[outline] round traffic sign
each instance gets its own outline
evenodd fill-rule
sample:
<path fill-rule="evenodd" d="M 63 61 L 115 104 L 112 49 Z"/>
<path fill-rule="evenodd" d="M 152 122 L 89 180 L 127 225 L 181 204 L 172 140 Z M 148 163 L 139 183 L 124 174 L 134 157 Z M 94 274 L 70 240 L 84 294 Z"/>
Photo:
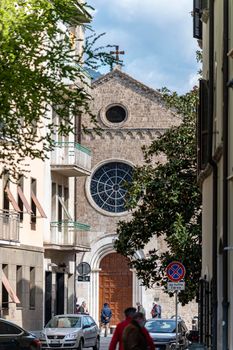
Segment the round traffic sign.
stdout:
<path fill-rule="evenodd" d="M 88 275 L 90 273 L 91 269 L 90 265 L 89 264 L 85 262 L 82 262 L 78 264 L 77 269 L 78 273 L 82 276 Z"/>
<path fill-rule="evenodd" d="M 166 271 L 168 279 L 174 282 L 178 282 L 184 278 L 186 272 L 185 269 L 184 265 L 182 263 L 175 261 L 173 261 L 167 266 Z"/>

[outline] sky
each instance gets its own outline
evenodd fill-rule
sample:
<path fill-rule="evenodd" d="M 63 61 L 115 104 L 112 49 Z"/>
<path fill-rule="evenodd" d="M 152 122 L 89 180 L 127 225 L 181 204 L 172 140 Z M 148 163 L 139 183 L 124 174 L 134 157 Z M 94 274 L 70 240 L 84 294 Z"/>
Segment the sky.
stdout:
<path fill-rule="evenodd" d="M 197 42 L 192 36 L 192 18 L 191 13 L 193 4 L 193 0 L 88 0 L 88 4 L 94 7 L 92 27 L 97 34 L 106 33 L 101 39 L 99 45 L 119 45 L 120 49 L 125 51 L 125 55 L 121 56 L 124 62 L 123 71 L 132 76 L 136 79 L 153 88 L 158 89 L 165 86 L 171 90 L 176 91 L 180 94 L 187 92 L 197 83 L 197 76 L 198 66 L 195 53 L 198 48 Z"/>

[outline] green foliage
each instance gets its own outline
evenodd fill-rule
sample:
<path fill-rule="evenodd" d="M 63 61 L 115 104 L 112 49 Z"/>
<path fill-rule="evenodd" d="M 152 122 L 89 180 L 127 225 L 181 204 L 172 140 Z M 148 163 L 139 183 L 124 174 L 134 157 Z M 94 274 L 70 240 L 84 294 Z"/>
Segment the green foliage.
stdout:
<path fill-rule="evenodd" d="M 200 217 L 201 195 L 196 180 L 196 109 L 199 91 L 195 88 L 185 95 L 179 96 L 175 93 L 170 93 L 166 88 L 161 91 L 165 102 L 168 107 L 181 117 L 181 124 L 170 129 L 152 143 L 149 147 L 144 149 L 145 159 L 145 165 L 135 169 L 133 181 L 129 188 L 128 208 L 132 210 L 132 218 L 128 221 L 121 221 L 118 226 L 118 238 L 115 244 L 117 251 L 130 259 L 132 267 L 136 268 L 138 276 L 148 288 L 156 284 L 166 286 L 166 266 L 173 260 L 181 261 L 186 266 L 186 291 L 179 293 L 179 300 L 184 304 L 190 301 L 197 295 L 201 264 L 201 238 Z M 143 248 L 154 236 L 164 238 L 168 250 L 164 252 L 154 250 L 150 252 L 143 260 L 136 257 L 135 252 Z M 156 161 L 156 156 L 164 155 L 165 159 L 163 163 Z"/>
<path fill-rule="evenodd" d="M 93 32 L 86 43 L 80 43 L 83 48 L 83 54 L 76 54 L 73 48 L 70 36 L 70 28 L 79 25 L 90 22 L 91 18 L 87 11 L 88 7 L 76 0 L 1 0 L 0 5 L 0 128 L 1 135 L 0 154 L 0 161 L 13 177 L 25 161 L 25 157 L 45 159 L 53 146 L 52 135 L 57 132 L 63 135 L 73 132 L 73 123 L 72 118 L 81 114 L 89 114 L 92 121 L 96 118 L 89 111 L 89 104 L 91 97 L 87 91 L 87 80 L 82 66 L 84 54 L 86 65 L 97 68 L 99 64 L 112 64 L 112 56 L 104 52 L 103 48 L 93 48 L 98 38 Z M 60 119 L 60 123 L 56 126 L 48 115 L 52 105 Z"/>

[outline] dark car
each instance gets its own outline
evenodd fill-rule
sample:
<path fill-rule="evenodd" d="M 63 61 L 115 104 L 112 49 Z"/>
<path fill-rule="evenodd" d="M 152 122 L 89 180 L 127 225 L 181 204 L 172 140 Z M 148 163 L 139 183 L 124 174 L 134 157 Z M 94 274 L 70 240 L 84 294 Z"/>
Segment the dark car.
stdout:
<path fill-rule="evenodd" d="M 40 335 L 40 339 L 42 344 L 42 349 L 60 349 L 66 348 L 67 350 L 87 348 L 91 347 L 95 350 L 99 350 L 100 340 L 99 328 L 95 322 L 92 317 L 86 314 L 64 314 L 54 316 L 48 323 L 43 330 Z"/>
<path fill-rule="evenodd" d="M 41 348 L 41 344 L 39 340 L 34 335 L 15 324 L 9 321 L 0 318 L 0 350 L 40 350 Z"/>
<path fill-rule="evenodd" d="M 152 338 L 155 345 L 156 350 L 166 350 L 171 349 L 171 350 L 175 349 L 176 343 L 176 319 L 155 319 L 155 318 L 147 321 L 145 326 L 150 334 Z M 178 338 L 179 350 L 188 349 L 189 342 L 187 338 L 188 330 L 183 320 L 179 318 L 178 321 Z"/>

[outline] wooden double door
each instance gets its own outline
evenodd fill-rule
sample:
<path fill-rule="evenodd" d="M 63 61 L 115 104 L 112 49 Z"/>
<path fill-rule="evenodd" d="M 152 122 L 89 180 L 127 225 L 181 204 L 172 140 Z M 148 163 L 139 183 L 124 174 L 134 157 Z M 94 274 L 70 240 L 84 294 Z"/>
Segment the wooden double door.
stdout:
<path fill-rule="evenodd" d="M 124 311 L 127 307 L 132 306 L 132 282 L 133 278 L 132 273 L 129 268 L 127 259 L 121 255 L 117 253 L 110 253 L 101 260 L 100 265 L 101 270 L 99 276 L 99 308 L 100 312 L 105 302 L 109 304 L 113 314 L 110 325 L 115 325 L 124 319 Z"/>

